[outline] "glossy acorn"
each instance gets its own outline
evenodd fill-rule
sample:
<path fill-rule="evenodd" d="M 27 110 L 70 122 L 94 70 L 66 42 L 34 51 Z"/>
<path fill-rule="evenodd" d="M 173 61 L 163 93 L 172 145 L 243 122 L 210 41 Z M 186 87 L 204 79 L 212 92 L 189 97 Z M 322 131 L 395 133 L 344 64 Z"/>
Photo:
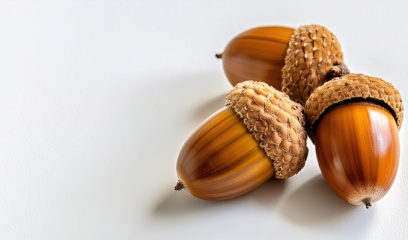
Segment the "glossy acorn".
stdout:
<path fill-rule="evenodd" d="M 233 86 L 248 79 L 265 82 L 271 86 L 288 94 L 291 99 L 304 105 L 308 97 L 313 90 L 328 80 L 348 73 L 348 69 L 344 62 L 340 44 L 335 35 L 325 27 L 320 25 L 313 24 L 301 26 L 296 28 L 278 26 L 269 26 L 253 28 L 243 32 L 232 39 L 225 48 L 223 53 L 215 55 L 222 59 L 224 71 L 229 81 Z"/>
<path fill-rule="evenodd" d="M 283 67 L 285 63 L 285 58 L 290 39 L 294 31 L 292 27 L 276 26 L 265 26 L 252 28 L 245 31 L 234 37 L 227 45 L 222 54 L 216 54 L 216 57 L 222 59 L 223 67 L 225 73 L 232 86 L 249 79 L 264 82 L 278 90 L 281 90 L 281 84 L 282 80 L 281 73 Z"/>
<path fill-rule="evenodd" d="M 367 76 L 362 74 L 348 74 L 325 83 L 312 93 L 306 103 L 305 110 L 308 126 L 308 133 L 315 145 L 319 166 L 324 177 L 331 189 L 344 200 L 354 205 L 363 205 L 368 208 L 375 202 L 381 199 L 390 189 L 396 176 L 399 163 L 400 147 L 398 132 L 401 126 L 403 117 L 403 107 L 400 94 L 391 84 L 379 78 Z"/>
<path fill-rule="evenodd" d="M 250 191 L 272 177 L 283 179 L 293 176 L 301 170 L 304 166 L 308 151 L 306 144 L 307 134 L 304 127 L 305 121 L 302 106 L 290 100 L 287 95 L 262 82 L 246 81 L 237 85 L 226 97 L 226 106 L 205 120 L 184 144 L 179 154 L 176 167 L 179 180 L 174 190 L 184 189 L 197 198 L 209 200 L 223 200 L 237 197 Z"/>

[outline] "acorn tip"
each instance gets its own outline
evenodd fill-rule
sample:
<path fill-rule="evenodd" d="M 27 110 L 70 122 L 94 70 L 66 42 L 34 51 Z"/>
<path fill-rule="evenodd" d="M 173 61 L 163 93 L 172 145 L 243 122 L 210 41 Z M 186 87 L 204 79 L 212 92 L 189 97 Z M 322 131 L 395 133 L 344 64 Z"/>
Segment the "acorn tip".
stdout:
<path fill-rule="evenodd" d="M 363 202 L 365 205 L 367 210 L 368 209 L 372 206 L 370 199 L 364 199 Z"/>
<path fill-rule="evenodd" d="M 184 188 L 184 187 L 183 183 L 179 180 L 176 185 L 175 187 L 175 191 L 179 191 Z"/>

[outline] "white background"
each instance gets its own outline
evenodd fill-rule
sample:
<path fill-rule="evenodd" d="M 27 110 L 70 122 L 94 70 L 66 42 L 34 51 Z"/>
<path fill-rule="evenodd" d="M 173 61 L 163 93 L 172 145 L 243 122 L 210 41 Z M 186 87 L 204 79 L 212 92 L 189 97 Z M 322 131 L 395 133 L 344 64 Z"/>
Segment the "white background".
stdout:
<path fill-rule="evenodd" d="M 177 180 L 175 168 L 178 153 L 185 140 L 204 119 L 224 105 L 224 96 L 231 87 L 225 77 L 220 60 L 214 58 L 235 35 L 251 27 L 269 25 L 297 26 L 314 23 L 324 25 L 337 35 L 351 71 L 380 77 L 394 84 L 400 91 L 406 106 L 408 97 L 407 1 L 189 1 L 4 1 L 0 3 L 0 239 L 200 239 L 402 239 L 408 235 L 408 170 L 406 145 L 408 124 L 406 118 L 400 131 L 401 159 L 398 175 L 390 192 L 370 209 L 348 205 L 332 193 L 320 175 L 313 145 L 308 141 L 310 152 L 306 166 L 298 175 L 285 181 L 269 181 L 251 193 L 229 201 L 211 202 L 193 198 L 185 191 L 177 192 L 173 190 Z"/>

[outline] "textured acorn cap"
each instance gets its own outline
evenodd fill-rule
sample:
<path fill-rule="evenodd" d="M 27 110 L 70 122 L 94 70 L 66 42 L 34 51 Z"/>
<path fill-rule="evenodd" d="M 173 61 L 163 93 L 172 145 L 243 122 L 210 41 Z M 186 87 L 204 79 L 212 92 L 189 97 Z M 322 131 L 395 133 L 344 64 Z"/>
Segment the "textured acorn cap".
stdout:
<path fill-rule="evenodd" d="M 361 74 L 350 74 L 334 79 L 317 88 L 310 96 L 306 103 L 305 112 L 308 124 L 308 133 L 313 141 L 313 129 L 321 115 L 330 107 L 341 102 L 348 101 L 354 99 L 358 101 L 364 100 L 378 102 L 382 103 L 394 116 L 398 129 L 400 129 L 403 119 L 403 110 L 404 110 L 401 97 L 397 89 L 392 84 L 381 79 L 382 78 L 373 77 Z"/>
<path fill-rule="evenodd" d="M 343 62 L 343 54 L 339 43 L 335 35 L 324 26 L 316 25 L 307 25 L 296 28 L 290 40 L 285 59 L 285 64 L 282 70 L 282 91 L 289 95 L 292 100 L 304 105 L 310 94 L 318 87 L 328 80 L 348 73 L 349 72 L 346 66 Z"/>
<path fill-rule="evenodd" d="M 275 170 L 275 177 L 281 179 L 288 178 L 299 172 L 304 166 L 308 151 L 306 144 L 307 134 L 305 130 L 305 119 L 303 109 L 301 105 L 294 102 L 284 93 L 277 90 L 263 82 L 246 81 L 236 85 L 234 89 L 226 96 L 226 104 L 232 108 L 243 120 L 245 125 L 259 143 L 259 145 L 267 154 L 273 162 Z"/>

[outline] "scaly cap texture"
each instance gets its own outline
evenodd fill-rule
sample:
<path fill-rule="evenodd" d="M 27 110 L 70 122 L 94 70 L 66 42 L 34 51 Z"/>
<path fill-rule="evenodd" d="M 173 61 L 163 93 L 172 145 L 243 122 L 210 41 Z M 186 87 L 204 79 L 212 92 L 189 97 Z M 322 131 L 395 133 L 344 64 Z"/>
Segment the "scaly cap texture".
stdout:
<path fill-rule="evenodd" d="M 314 91 L 310 96 L 306 103 L 305 109 L 308 125 L 308 133 L 313 141 L 313 129 L 316 122 L 326 109 L 333 105 L 347 100 L 356 99 L 360 99 L 383 102 L 391 111 L 396 121 L 398 129 L 400 129 L 403 119 L 403 103 L 399 92 L 392 84 L 381 79 L 382 78 L 373 77 L 361 74 L 348 74 L 325 83 Z"/>
<path fill-rule="evenodd" d="M 284 93 L 277 90 L 263 82 L 246 81 L 236 85 L 234 89 L 226 95 L 226 104 L 232 108 L 243 120 L 249 131 L 253 133 L 260 146 L 267 154 L 273 162 L 276 173 L 275 177 L 281 179 L 290 177 L 297 173 L 304 167 L 308 152 L 306 144 L 307 134 L 305 130 L 305 119 L 302 106 L 294 102 Z"/>
<path fill-rule="evenodd" d="M 282 91 L 289 95 L 291 99 L 299 103 L 303 106 L 311 93 L 318 87 L 328 80 L 348 73 L 349 72 L 346 66 L 343 62 L 343 54 L 339 43 L 335 35 L 324 26 L 316 25 L 306 25 L 295 29 L 289 43 L 285 60 L 285 64 L 282 70 Z"/>

